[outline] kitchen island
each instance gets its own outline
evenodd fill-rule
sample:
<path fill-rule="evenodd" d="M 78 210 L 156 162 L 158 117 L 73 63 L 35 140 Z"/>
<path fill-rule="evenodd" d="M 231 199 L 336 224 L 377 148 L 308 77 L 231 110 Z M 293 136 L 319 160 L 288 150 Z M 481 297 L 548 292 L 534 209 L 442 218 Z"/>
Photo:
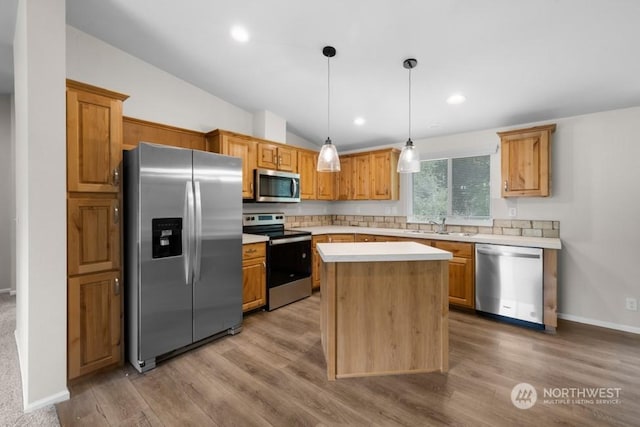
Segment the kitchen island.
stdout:
<path fill-rule="evenodd" d="M 452 253 L 414 242 L 374 242 L 370 243 L 318 243 L 317 249 L 322 261 L 321 302 L 321 335 L 329 379 L 377 375 L 417 373 L 448 370 L 448 262 L 452 257 Z"/>

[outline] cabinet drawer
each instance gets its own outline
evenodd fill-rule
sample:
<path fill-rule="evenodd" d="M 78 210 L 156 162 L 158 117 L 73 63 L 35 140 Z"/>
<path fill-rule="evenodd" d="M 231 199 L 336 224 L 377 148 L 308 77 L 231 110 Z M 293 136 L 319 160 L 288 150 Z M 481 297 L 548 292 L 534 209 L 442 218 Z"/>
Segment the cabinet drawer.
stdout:
<path fill-rule="evenodd" d="M 329 240 L 329 236 L 327 235 L 318 235 L 312 237 L 312 248 L 315 249 L 317 243 L 327 243 Z"/>
<path fill-rule="evenodd" d="M 332 234 L 328 236 L 328 242 L 331 243 L 354 242 L 355 241 L 354 234 Z"/>
<path fill-rule="evenodd" d="M 454 242 L 442 241 L 435 241 L 434 244 L 435 247 L 452 253 L 454 257 L 473 258 L 474 247 L 473 243 Z"/>
<path fill-rule="evenodd" d="M 247 244 L 243 245 L 243 260 L 248 259 L 262 257 L 266 257 L 266 250 L 265 243 L 253 243 L 251 244 Z"/>

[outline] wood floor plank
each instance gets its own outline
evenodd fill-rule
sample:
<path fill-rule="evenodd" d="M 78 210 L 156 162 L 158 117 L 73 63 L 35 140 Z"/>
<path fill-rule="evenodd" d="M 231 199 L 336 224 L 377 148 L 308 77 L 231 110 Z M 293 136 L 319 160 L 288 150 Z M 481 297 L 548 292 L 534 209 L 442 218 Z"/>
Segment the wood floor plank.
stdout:
<path fill-rule="evenodd" d="M 640 415 L 640 336 L 563 321 L 559 322 L 557 335 L 530 330 L 451 309 L 449 323 L 450 370 L 445 374 L 438 373 L 343 379 L 327 382 L 326 365 L 320 341 L 319 320 L 319 294 L 271 312 L 254 312 L 245 318 L 241 334 L 223 338 L 159 364 L 155 370 L 140 375 L 131 368 L 100 374 L 71 386 L 71 400 L 56 405 L 62 426 L 87 425 L 155 426 L 159 425 L 256 426 L 323 426 L 346 425 L 414 426 L 464 425 L 481 426 L 604 426 L 637 426 Z M 587 401 L 567 404 L 544 402 L 543 390 L 568 388 L 621 387 L 621 403 L 598 404 Z M 513 386 L 526 381 L 536 387 L 538 402 L 526 411 L 516 408 L 511 401 Z"/>
<path fill-rule="evenodd" d="M 174 381 L 170 376 L 166 374 L 166 367 L 162 367 L 165 369 L 156 369 L 148 372 L 144 375 L 133 380 L 132 384 L 143 397 L 146 403 L 164 424 L 170 426 L 176 425 L 185 426 L 193 426 L 216 425 L 212 419 L 206 414 L 189 398 L 185 394 L 180 392 L 179 384 Z"/>

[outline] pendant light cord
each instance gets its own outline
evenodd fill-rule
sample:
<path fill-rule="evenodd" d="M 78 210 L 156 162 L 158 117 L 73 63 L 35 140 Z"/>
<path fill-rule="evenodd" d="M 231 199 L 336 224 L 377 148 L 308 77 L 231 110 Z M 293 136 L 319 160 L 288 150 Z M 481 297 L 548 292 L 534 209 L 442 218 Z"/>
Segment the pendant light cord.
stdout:
<path fill-rule="evenodd" d="M 411 123 L 412 109 L 412 105 L 411 100 L 412 102 L 411 95 L 411 74 L 412 68 L 409 68 L 409 131 L 408 129 L 409 140 L 411 140 Z"/>
<path fill-rule="evenodd" d="M 330 58 L 331 57 L 327 56 L 327 71 L 328 69 L 327 76 L 327 139 L 330 139 Z"/>

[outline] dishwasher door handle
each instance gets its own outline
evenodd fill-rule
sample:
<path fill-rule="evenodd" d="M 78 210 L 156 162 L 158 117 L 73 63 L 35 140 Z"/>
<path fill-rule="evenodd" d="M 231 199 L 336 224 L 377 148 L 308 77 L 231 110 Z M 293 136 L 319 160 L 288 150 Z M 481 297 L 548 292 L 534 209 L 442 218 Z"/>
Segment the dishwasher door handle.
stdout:
<path fill-rule="evenodd" d="M 511 257 L 520 258 L 539 259 L 541 255 L 535 254 L 530 254 L 514 252 L 497 251 L 493 250 L 481 249 L 477 249 L 478 254 L 493 256 L 498 256 Z"/>

